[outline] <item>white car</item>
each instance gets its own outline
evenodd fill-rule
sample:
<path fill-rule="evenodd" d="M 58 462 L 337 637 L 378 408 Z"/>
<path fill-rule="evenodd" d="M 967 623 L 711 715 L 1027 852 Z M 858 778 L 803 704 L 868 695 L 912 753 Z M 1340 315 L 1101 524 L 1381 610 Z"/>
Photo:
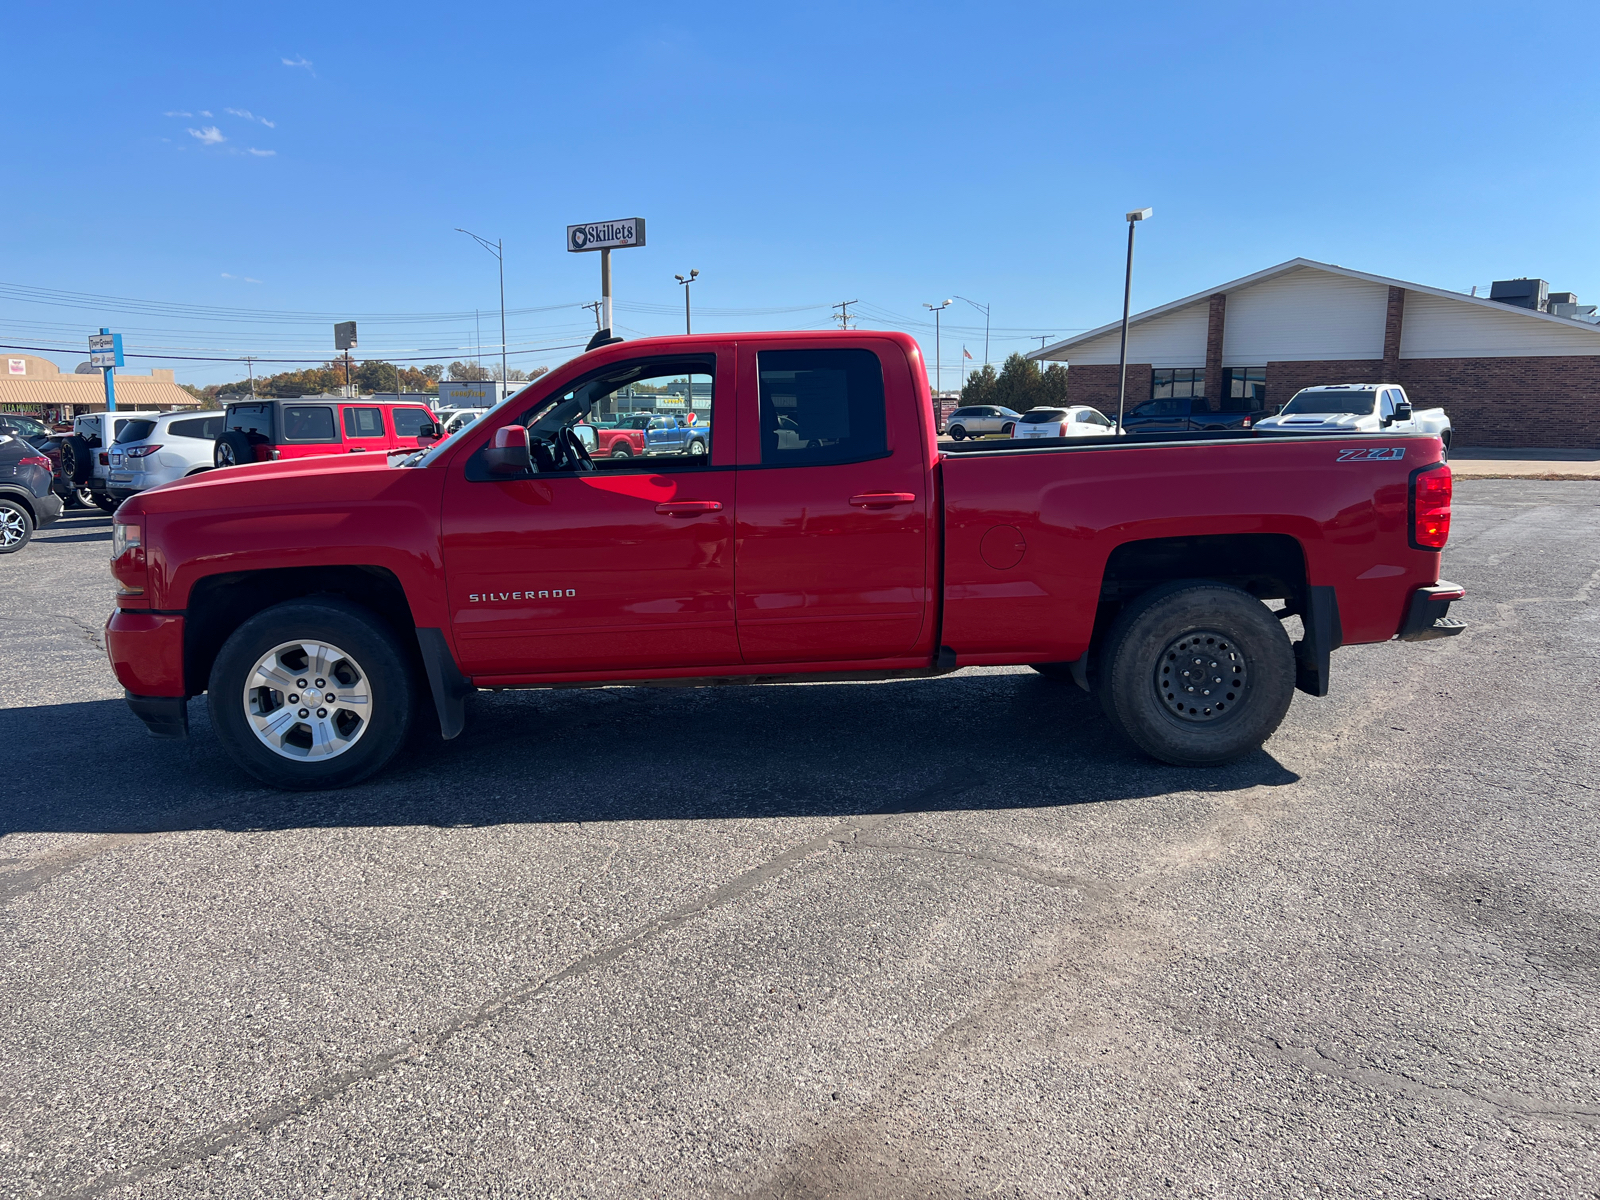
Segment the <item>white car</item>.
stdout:
<path fill-rule="evenodd" d="M 1450 421 L 1442 407 L 1415 411 L 1401 386 L 1389 384 L 1347 384 L 1311 387 L 1298 391 L 1277 415 L 1256 422 L 1255 429 L 1268 432 L 1349 434 L 1354 433 L 1425 433 L 1440 436 L 1447 451 L 1452 437 Z"/>
<path fill-rule="evenodd" d="M 1036 407 L 1019 416 L 1012 438 L 1019 440 L 1046 438 L 1095 437 L 1114 435 L 1116 424 L 1095 409 L 1081 404 L 1065 407 Z"/>
<path fill-rule="evenodd" d="M 161 414 L 138 414 L 124 424 L 110 449 L 107 482 L 110 496 L 119 503 L 135 493 L 211 469 L 214 464 L 215 440 L 223 429 L 226 412 L 180 410 Z"/>

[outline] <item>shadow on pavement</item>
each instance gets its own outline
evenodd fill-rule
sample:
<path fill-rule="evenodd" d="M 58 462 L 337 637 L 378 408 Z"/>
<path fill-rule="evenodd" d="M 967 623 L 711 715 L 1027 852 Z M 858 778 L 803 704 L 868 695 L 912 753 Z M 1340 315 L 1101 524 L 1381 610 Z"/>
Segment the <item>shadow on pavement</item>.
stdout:
<path fill-rule="evenodd" d="M 876 812 L 987 810 L 1095 803 L 1192 791 L 1223 792 L 1289 784 L 1299 779 L 1264 751 L 1214 770 L 1175 768 L 1146 758 L 1116 735 L 1087 694 L 1026 672 L 868 685 L 826 684 L 670 690 L 639 688 L 480 694 L 470 700 L 467 731 L 451 742 L 440 742 L 435 726 L 423 730 L 384 773 L 341 792 L 283 794 L 254 783 L 227 759 L 209 727 L 204 697 L 190 701 L 192 735 L 183 743 L 152 740 L 120 700 L 0 710 L 0 743 L 8 747 L 13 784 L 0 802 L 0 832 L 140 833 L 196 829 L 247 830 L 355 826 L 477 826 L 509 823 L 820 817 Z"/>

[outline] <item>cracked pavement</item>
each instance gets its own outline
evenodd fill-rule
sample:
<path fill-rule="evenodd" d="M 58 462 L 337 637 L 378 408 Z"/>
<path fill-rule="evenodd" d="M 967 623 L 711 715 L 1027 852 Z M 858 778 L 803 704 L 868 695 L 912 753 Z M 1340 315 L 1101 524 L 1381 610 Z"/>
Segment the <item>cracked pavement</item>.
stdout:
<path fill-rule="evenodd" d="M 71 516 L 1 563 L 8 783 L 0 810 L 0 1196 L 129 1198 L 467 1195 L 505 1197 L 1600 1196 L 1600 888 L 1593 677 L 1600 666 L 1600 483 L 1460 480 L 1445 576 L 1468 585 L 1469 632 L 1449 641 L 1340 650 L 1330 698 L 1297 697 L 1284 726 L 1257 757 L 1211 772 L 1160 766 L 1114 740 L 1090 698 L 1021 669 L 970 669 L 937 681 L 686 691 L 616 689 L 475 696 L 456 742 L 424 737 L 382 778 L 343 792 L 285 796 L 255 786 L 223 760 L 198 701 L 187 743 L 154 742 L 127 712 L 98 642 L 110 598 L 107 518 Z"/>

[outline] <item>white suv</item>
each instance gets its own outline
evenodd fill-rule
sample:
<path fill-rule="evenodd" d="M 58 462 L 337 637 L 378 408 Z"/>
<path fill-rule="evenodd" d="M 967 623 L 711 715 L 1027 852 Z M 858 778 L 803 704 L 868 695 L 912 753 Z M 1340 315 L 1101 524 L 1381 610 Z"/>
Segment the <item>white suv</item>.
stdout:
<path fill-rule="evenodd" d="M 167 413 L 141 415 L 123 425 L 109 453 L 107 484 L 110 497 L 119 503 L 135 493 L 211 469 L 214 462 L 215 439 L 222 432 L 225 415 L 223 411 L 203 411 L 181 410 Z"/>

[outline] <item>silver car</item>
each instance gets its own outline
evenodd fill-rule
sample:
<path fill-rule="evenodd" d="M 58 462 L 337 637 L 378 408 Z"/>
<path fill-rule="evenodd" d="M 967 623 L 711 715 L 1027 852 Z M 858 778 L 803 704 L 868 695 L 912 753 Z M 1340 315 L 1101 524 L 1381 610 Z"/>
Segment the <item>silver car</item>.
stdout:
<path fill-rule="evenodd" d="M 138 492 L 211 469 L 214 465 L 215 439 L 222 432 L 225 416 L 223 411 L 203 411 L 181 410 L 167 413 L 140 415 L 124 423 L 110 450 L 107 481 L 110 497 L 119 502 Z"/>
<path fill-rule="evenodd" d="M 990 433 L 996 433 L 1010 437 L 1021 414 L 1004 407 L 979 405 L 960 408 L 951 413 L 946 423 L 949 436 L 958 441 L 968 437 L 975 437 Z"/>

